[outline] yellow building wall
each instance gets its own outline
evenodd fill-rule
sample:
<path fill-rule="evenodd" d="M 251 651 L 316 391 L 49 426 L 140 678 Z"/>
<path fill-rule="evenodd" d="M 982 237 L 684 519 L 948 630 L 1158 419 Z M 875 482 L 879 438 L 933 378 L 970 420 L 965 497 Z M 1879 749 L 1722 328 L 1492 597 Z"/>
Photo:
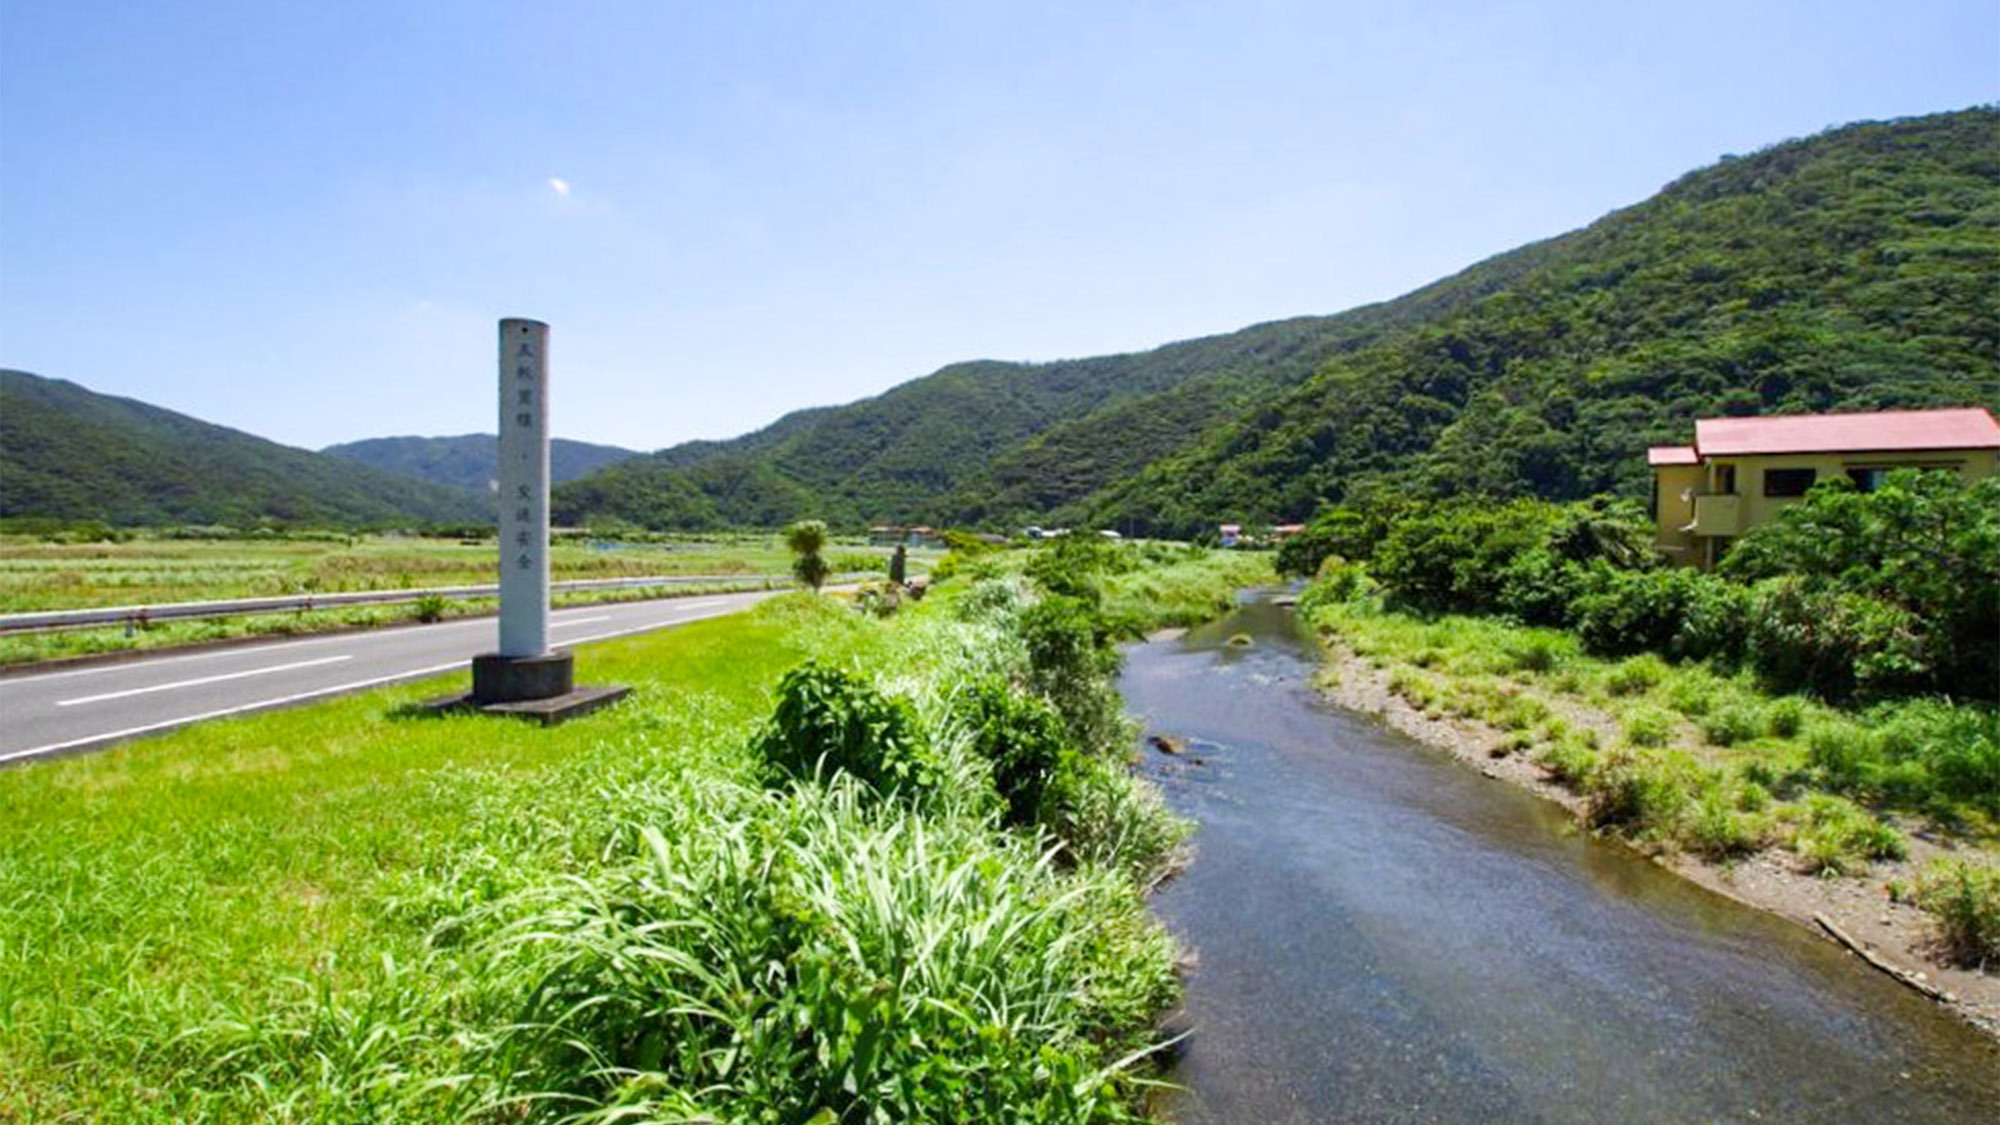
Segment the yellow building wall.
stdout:
<path fill-rule="evenodd" d="M 1803 497 L 1774 497 L 1765 495 L 1765 475 L 1772 470 L 1811 468 L 1816 471 L 1815 484 L 1837 478 L 1845 479 L 1850 469 L 1915 467 L 1956 470 L 1966 481 L 1978 480 L 2000 471 L 2000 449 L 1965 450 L 1878 454 L 1860 453 L 1769 455 L 1709 458 L 1697 466 L 1656 466 L 1657 546 L 1669 559 L 1705 566 L 1714 562 L 1716 548 L 1727 545 L 1708 541 L 1732 536 L 1699 536 L 1679 531 L 1694 521 L 1696 504 L 1701 495 L 1733 494 L 1723 486 L 1731 469 L 1741 518 L 1736 535 L 1774 519 L 1783 508 Z M 1692 492 L 1694 499 L 1683 501 L 1683 492 Z"/>
<path fill-rule="evenodd" d="M 1677 562 L 1698 563 L 1698 546 L 1693 535 L 1683 530 L 1694 520 L 1694 495 L 1701 491 L 1705 480 L 1705 469 L 1699 465 L 1672 465 L 1654 467 L 1655 493 L 1656 548 L 1670 560 Z"/>

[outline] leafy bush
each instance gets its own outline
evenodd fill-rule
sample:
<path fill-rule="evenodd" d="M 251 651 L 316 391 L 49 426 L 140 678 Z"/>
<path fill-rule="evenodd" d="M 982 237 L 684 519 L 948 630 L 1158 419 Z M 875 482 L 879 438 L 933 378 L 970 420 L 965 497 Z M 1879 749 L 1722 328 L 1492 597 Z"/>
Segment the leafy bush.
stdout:
<path fill-rule="evenodd" d="M 1786 697 L 1775 701 L 1767 708 L 1765 718 L 1767 731 L 1773 736 L 1787 739 L 1796 737 L 1803 728 L 1805 716 L 1805 701 L 1796 697 Z"/>
<path fill-rule="evenodd" d="M 449 601 L 441 595 L 426 595 L 415 602 L 411 613 L 415 620 L 422 623 L 434 623 L 443 619 L 449 608 Z"/>
<path fill-rule="evenodd" d="M 1674 752 L 1648 756 L 1614 753 L 1588 779 L 1586 821 L 1592 828 L 1617 827 L 1636 835 L 1673 837 L 1693 810 L 1694 795 L 1713 783 L 1697 761 L 1684 753 Z"/>
<path fill-rule="evenodd" d="M 1954 961 L 1963 966 L 1983 969 L 2000 962 L 2000 868 L 1950 860 L 1936 862 L 1917 887 L 1916 903 L 1937 918 L 1946 947 Z"/>
<path fill-rule="evenodd" d="M 1631 658 L 1620 663 L 1607 674 L 1605 684 L 1606 690 L 1615 696 L 1637 695 L 1647 692 L 1660 683 L 1667 673 L 1666 665 L 1657 657 L 1649 654 Z"/>
<path fill-rule="evenodd" d="M 1046 700 L 1020 693 L 1005 681 L 992 677 L 973 687 L 965 718 L 973 733 L 972 747 L 992 767 L 995 786 L 1004 802 L 1004 822 L 1014 828 L 1053 821 L 1064 778 L 1075 769 L 1063 716 Z"/>
<path fill-rule="evenodd" d="M 1902 858 L 1908 850 L 1903 837 L 1896 829 L 1878 820 L 1848 800 L 1825 794 L 1809 794 L 1805 801 L 1803 823 L 1796 828 L 1791 841 L 1793 849 L 1804 859 L 1808 870 L 1825 874 L 1847 874 L 1865 870 L 1869 860 Z"/>
<path fill-rule="evenodd" d="M 1119 742 L 1123 733 L 1120 707 L 1112 682 L 1121 660 L 1111 644 L 1108 627 L 1086 602 L 1068 597 L 1050 595 L 1021 614 L 1021 631 L 1029 654 L 1029 685 L 1062 714 L 1074 745 L 1084 752 L 1102 752 Z"/>
<path fill-rule="evenodd" d="M 2000 699 L 2000 548 L 2000 477 L 1968 484 L 1952 473 L 1897 470 L 1875 491 L 1861 494 L 1841 480 L 1822 484 L 1771 522 L 1747 533 L 1721 566 L 1722 573 L 1759 586 L 1759 625 L 1766 611 L 1774 618 L 1756 649 L 1759 667 L 1781 684 L 1803 686 L 1837 698 L 1935 691 L 1976 699 Z M 1854 665 L 1851 680 L 1840 665 Z"/>
<path fill-rule="evenodd" d="M 1921 641 L 1921 626 L 1907 610 L 1873 597 L 1817 588 L 1802 578 L 1788 577 L 1761 583 L 1754 591 L 1747 647 L 1750 662 L 1767 684 L 1778 691 L 1808 691 L 1835 700 L 1905 694 L 1919 689 L 1931 676 Z"/>
<path fill-rule="evenodd" d="M 1749 707 L 1739 704 L 1729 704 L 1717 710 L 1702 721 L 1700 725 L 1705 739 L 1713 746 L 1727 747 L 1756 738 L 1761 728 L 1758 714 Z"/>
<path fill-rule="evenodd" d="M 938 778 L 917 715 L 905 700 L 884 698 L 869 682 L 839 669 L 809 661 L 789 671 L 778 682 L 776 709 L 755 742 L 755 750 L 770 769 L 773 782 L 818 777 L 825 779 L 844 772 L 882 794 L 914 798 L 935 787 Z"/>
<path fill-rule="evenodd" d="M 1622 723 L 1626 737 L 1633 745 L 1643 747 L 1655 747 L 1665 745 L 1672 736 L 1676 725 L 1676 720 L 1672 713 L 1660 708 L 1649 706 L 1640 706 L 1633 709 L 1624 716 Z"/>
<path fill-rule="evenodd" d="M 1502 503 L 1469 500 L 1442 503 L 1410 511 L 1392 526 L 1374 554 L 1373 572 L 1397 601 L 1432 612 L 1489 613 L 1499 608 L 1503 573 L 1518 556 L 1540 545 L 1556 514 L 1553 506 L 1538 501 L 1518 500 Z"/>

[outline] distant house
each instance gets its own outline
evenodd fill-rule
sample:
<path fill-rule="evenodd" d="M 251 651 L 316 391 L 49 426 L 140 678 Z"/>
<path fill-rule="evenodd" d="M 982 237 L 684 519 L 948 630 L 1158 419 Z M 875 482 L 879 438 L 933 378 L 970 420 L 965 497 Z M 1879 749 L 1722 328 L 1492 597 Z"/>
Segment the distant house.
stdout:
<path fill-rule="evenodd" d="M 1658 550 L 1676 561 L 1708 568 L 1721 558 L 1735 538 L 1763 523 L 1822 480 L 1846 478 L 1863 491 L 1873 490 L 1895 468 L 1922 468 L 1952 471 L 1971 481 L 2000 471 L 2000 425 L 1984 408 L 1699 419 L 1692 446 L 1656 446 L 1647 451 L 1653 478 Z"/>
<path fill-rule="evenodd" d="M 1241 525 L 1232 523 L 1219 525 L 1220 545 L 1225 548 L 1234 547 L 1241 541 L 1242 535 Z"/>

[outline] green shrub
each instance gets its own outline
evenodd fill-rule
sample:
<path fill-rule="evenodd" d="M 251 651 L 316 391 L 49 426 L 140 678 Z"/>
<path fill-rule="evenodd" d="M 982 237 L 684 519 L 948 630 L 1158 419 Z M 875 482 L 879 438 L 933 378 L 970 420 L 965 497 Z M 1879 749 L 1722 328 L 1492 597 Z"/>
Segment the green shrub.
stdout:
<path fill-rule="evenodd" d="M 964 718 L 973 735 L 972 748 L 992 766 L 994 784 L 1004 803 L 1004 822 L 1012 828 L 1053 821 L 1064 778 L 1073 768 L 1067 730 L 1062 715 L 1043 699 L 1018 692 L 1004 680 L 992 678 L 973 687 Z"/>
<path fill-rule="evenodd" d="M 1779 691 L 1808 691 L 1831 700 L 1886 697 L 1922 689 L 1932 671 L 1923 652 L 1921 622 L 1905 609 L 1874 597 L 1815 587 L 1800 577 L 1786 577 L 1760 583 L 1755 589 L 1749 620 L 1748 659 L 1767 685 Z"/>
<path fill-rule="evenodd" d="M 1663 692 L 1665 703 L 1674 710 L 1690 718 L 1698 719 L 1709 715 L 1715 703 L 1716 686 L 1713 681 L 1704 676 L 1693 672 L 1672 678 Z"/>
<path fill-rule="evenodd" d="M 1875 744 L 1885 766 L 1881 780 L 1885 789 L 1894 788 L 1897 798 L 1915 803 L 1935 798 L 1967 804 L 2000 818 L 2000 711 L 1933 700 L 1920 700 L 1871 710 L 1870 717 L 1876 721 Z"/>
<path fill-rule="evenodd" d="M 1331 556 L 1323 562 L 1317 575 L 1300 596 L 1297 612 L 1303 619 L 1312 620 L 1323 607 L 1356 601 L 1372 593 L 1375 586 L 1363 566 Z"/>
<path fill-rule="evenodd" d="M 773 782 L 847 774 L 882 794 L 916 797 L 935 787 L 938 776 L 917 717 L 906 700 L 885 698 L 869 682 L 846 672 L 810 661 L 790 670 L 779 680 L 775 710 L 754 744 Z"/>
<path fill-rule="evenodd" d="M 1606 675 L 1605 689 L 1614 696 L 1636 695 L 1649 691 L 1661 682 L 1667 671 L 1665 664 L 1656 656 L 1648 654 L 1630 658 L 1617 665 Z"/>
<path fill-rule="evenodd" d="M 1642 757 L 1623 753 L 1608 757 L 1588 781 L 1586 821 L 1592 828 L 1617 827 L 1634 835 L 1675 836 L 1692 809 L 1695 795 L 1712 783 L 1697 762 L 1686 754 L 1674 752 Z"/>
<path fill-rule="evenodd" d="M 1123 738 L 1122 714 L 1112 681 L 1121 661 L 1101 617 L 1083 600 L 1049 595 L 1021 614 L 1021 631 L 1029 654 L 1029 685 L 1061 713 L 1070 732 L 1073 745 L 1087 753 L 1106 752 Z"/>
<path fill-rule="evenodd" d="M 439 595 L 426 595 L 415 602 L 411 613 L 415 620 L 422 623 L 434 623 L 443 619 L 450 607 L 447 599 Z"/>
<path fill-rule="evenodd" d="M 1770 704 L 1765 713 L 1766 729 L 1772 736 L 1789 739 L 1797 736 L 1803 728 L 1806 710 L 1804 701 L 1796 697 L 1785 697 Z"/>
<path fill-rule="evenodd" d="M 1574 786 L 1586 784 L 1598 768 L 1600 760 L 1599 753 L 1580 738 L 1563 738 L 1545 746 L 1535 754 L 1537 762 L 1547 769 L 1556 780 Z"/>
<path fill-rule="evenodd" d="M 1730 704 L 1719 709 L 1702 721 L 1701 726 L 1704 737 L 1710 744 L 1721 747 L 1730 747 L 1757 737 L 1761 726 L 1758 714 L 1749 707 L 1739 704 Z"/>
<path fill-rule="evenodd" d="M 1743 809 L 1744 799 L 1740 797 L 1733 799 L 1728 789 L 1720 785 L 1711 785 L 1704 789 L 1696 802 L 1687 831 L 1687 842 L 1693 851 L 1709 859 L 1722 860 L 1756 851 L 1765 844 L 1765 830 L 1762 818 L 1756 815 L 1757 808 Z M 1751 797 L 1750 802 L 1761 808 L 1761 800 Z M 1751 790 L 1763 792 L 1752 785 Z"/>
<path fill-rule="evenodd" d="M 1626 738 L 1635 746 L 1646 747 L 1664 746 L 1671 738 L 1677 724 L 1672 713 L 1656 707 L 1642 706 L 1634 708 L 1623 717 L 1622 724 Z"/>
<path fill-rule="evenodd" d="M 2000 868 L 1975 865 L 1964 861 L 1943 860 L 1936 862 L 1917 886 L 1915 901 L 1937 919 L 1946 948 L 1956 964 L 1981 969 L 2000 963 Z"/>
<path fill-rule="evenodd" d="M 1518 646 L 1511 649 L 1508 653 L 1509 662 L 1513 670 L 1538 674 L 1544 674 L 1554 671 L 1563 660 L 1563 656 L 1557 645 L 1549 638 L 1542 636 L 1532 636 Z"/>
<path fill-rule="evenodd" d="M 1870 787 L 1880 770 L 1879 755 L 1869 734 L 1851 723 L 1838 719 L 1813 724 L 1809 730 L 1807 764 L 1826 788 L 1844 792 L 1860 792 Z"/>
<path fill-rule="evenodd" d="M 1804 803 L 1804 821 L 1794 832 L 1791 845 L 1805 861 L 1809 871 L 1825 874 L 1847 874 L 1865 870 L 1869 860 L 1900 858 L 1906 854 L 1907 846 L 1900 832 L 1872 816 L 1848 800 L 1825 794 L 1809 794 Z"/>

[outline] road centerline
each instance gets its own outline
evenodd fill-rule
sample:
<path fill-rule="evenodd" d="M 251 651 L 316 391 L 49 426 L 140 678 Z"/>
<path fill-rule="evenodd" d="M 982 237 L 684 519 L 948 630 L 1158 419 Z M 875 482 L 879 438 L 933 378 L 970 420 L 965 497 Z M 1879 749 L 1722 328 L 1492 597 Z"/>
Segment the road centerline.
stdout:
<path fill-rule="evenodd" d="M 336 663 L 354 659 L 350 653 L 323 658 L 186 680 L 176 681 L 120 691 L 56 701 L 55 706 L 65 707 L 113 700 L 144 694 L 203 685 Z"/>

